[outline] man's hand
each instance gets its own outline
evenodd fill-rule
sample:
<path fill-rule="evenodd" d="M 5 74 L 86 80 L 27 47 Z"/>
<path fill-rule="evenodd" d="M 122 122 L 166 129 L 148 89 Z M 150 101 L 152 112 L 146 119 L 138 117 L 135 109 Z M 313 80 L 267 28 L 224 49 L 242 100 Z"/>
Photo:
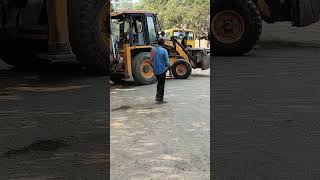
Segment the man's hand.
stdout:
<path fill-rule="evenodd" d="M 168 67 L 169 72 L 169 76 L 172 76 L 172 67 L 170 67 L 172 66 Z"/>

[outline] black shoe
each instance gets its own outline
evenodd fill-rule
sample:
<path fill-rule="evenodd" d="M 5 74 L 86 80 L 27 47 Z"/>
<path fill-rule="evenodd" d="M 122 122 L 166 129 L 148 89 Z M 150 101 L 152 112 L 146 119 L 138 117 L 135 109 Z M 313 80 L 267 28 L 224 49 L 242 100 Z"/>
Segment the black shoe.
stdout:
<path fill-rule="evenodd" d="M 164 99 L 160 100 L 156 103 L 159 104 L 163 104 L 168 102 L 164 101 L 162 100 Z"/>
<path fill-rule="evenodd" d="M 157 97 L 156 96 L 155 101 L 159 102 L 161 99 Z"/>

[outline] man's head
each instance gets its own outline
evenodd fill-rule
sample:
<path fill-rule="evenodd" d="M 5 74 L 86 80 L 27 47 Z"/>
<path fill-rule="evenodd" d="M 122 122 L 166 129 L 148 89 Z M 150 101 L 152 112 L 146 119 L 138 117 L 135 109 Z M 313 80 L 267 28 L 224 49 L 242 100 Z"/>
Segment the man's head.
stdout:
<path fill-rule="evenodd" d="M 163 38 L 159 38 L 158 43 L 158 45 L 163 46 L 165 41 L 165 39 Z"/>
<path fill-rule="evenodd" d="M 189 35 L 189 32 L 188 31 L 184 34 Z"/>

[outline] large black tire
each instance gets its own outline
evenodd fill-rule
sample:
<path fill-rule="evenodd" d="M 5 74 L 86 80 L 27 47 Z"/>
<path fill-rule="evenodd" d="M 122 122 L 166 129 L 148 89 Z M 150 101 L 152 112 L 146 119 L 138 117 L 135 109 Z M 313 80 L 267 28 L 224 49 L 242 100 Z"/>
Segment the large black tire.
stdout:
<path fill-rule="evenodd" d="M 47 50 L 47 41 L 35 40 L 29 40 L 20 38 L 18 39 L 14 39 L 10 37 L 1 37 L 0 40 L 0 59 L 7 63 L 8 64 L 14 66 L 18 68 L 25 68 L 23 69 L 35 68 L 36 66 L 40 66 L 41 62 L 37 60 L 36 54 L 39 52 L 43 52 Z"/>
<path fill-rule="evenodd" d="M 256 43 L 259 39 L 262 31 L 262 22 L 260 13 L 255 4 L 250 0 L 240 5 L 235 3 L 233 4 L 226 0 L 224 4 L 222 0 L 220 1 L 223 3 L 218 5 L 220 6 L 213 5 L 213 14 L 211 24 L 211 36 L 213 40 L 213 54 L 216 55 L 226 55 L 224 56 L 241 55 L 247 53 L 252 50 Z M 229 21 L 231 16 L 232 21 Z"/>
<path fill-rule="evenodd" d="M 109 21 L 106 19 L 104 30 L 100 24 L 100 18 L 104 16 L 105 18 L 109 13 L 109 2 L 106 0 L 68 0 L 68 13 L 69 19 L 70 41 L 72 49 L 77 58 L 83 66 L 87 69 L 90 74 L 97 75 L 110 75 L 109 64 L 110 60 L 109 59 L 110 52 L 108 42 L 103 38 L 108 38 L 107 36 L 109 29 L 108 25 Z"/>
<path fill-rule="evenodd" d="M 171 67 L 172 75 L 177 79 L 186 79 L 190 76 L 192 72 L 192 68 L 190 64 L 186 61 L 182 59 L 177 60 L 174 64 L 173 62 L 173 65 Z"/>
<path fill-rule="evenodd" d="M 143 85 L 152 84 L 156 82 L 157 81 L 155 76 L 153 73 L 153 69 L 150 64 L 150 53 L 145 52 L 141 52 L 134 57 L 132 61 L 132 75 L 136 83 Z"/>

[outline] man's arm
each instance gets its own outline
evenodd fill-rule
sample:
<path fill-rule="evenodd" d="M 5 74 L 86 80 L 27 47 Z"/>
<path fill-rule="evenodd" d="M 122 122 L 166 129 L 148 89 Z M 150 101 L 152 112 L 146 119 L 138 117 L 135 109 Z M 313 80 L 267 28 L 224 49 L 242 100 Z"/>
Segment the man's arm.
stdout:
<path fill-rule="evenodd" d="M 153 65 L 153 61 L 155 54 L 155 47 L 152 47 L 150 54 L 151 60 L 151 65 Z"/>
<path fill-rule="evenodd" d="M 172 66 L 170 64 L 168 51 L 166 49 L 165 51 L 165 62 L 167 67 L 168 67 Z"/>

